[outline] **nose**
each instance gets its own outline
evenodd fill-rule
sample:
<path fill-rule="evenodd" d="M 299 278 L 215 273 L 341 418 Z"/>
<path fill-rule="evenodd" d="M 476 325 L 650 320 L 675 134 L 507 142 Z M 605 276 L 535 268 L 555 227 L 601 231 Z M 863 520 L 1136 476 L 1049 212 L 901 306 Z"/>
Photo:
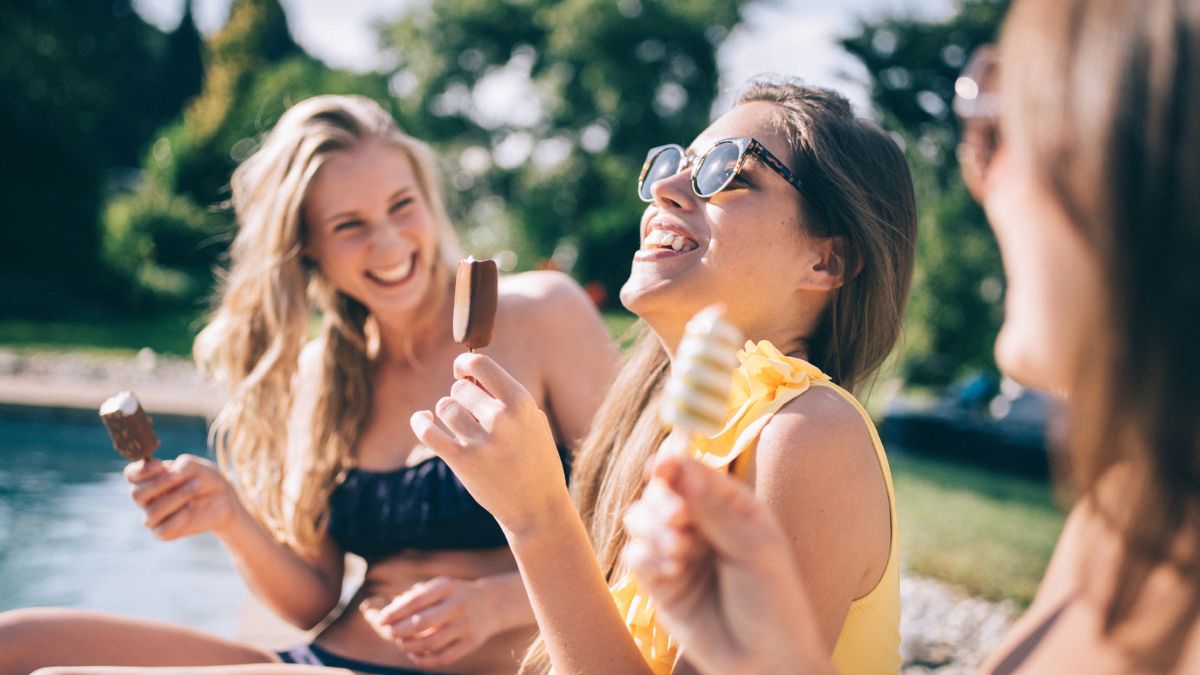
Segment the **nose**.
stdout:
<path fill-rule="evenodd" d="M 685 167 L 670 176 L 665 177 L 652 184 L 650 190 L 655 205 L 664 208 L 672 208 L 681 209 L 686 208 L 695 196 L 691 189 L 690 182 L 691 170 Z"/>
<path fill-rule="evenodd" d="M 371 247 L 378 250 L 387 250 L 404 244 L 405 238 L 402 233 L 403 227 L 403 223 L 388 218 L 383 220 L 372 228 L 371 239 Z"/>

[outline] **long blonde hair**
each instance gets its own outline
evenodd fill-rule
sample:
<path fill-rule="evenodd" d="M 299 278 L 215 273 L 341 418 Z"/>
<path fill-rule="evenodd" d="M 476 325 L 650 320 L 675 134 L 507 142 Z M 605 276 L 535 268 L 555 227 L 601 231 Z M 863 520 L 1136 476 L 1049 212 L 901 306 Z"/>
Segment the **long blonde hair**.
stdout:
<path fill-rule="evenodd" d="M 912 180 L 900 149 L 876 124 L 854 116 L 848 101 L 834 92 L 787 82 L 755 82 L 737 102 L 765 101 L 780 107 L 779 122 L 790 144 L 792 165 L 806 183 L 825 195 L 818 204 L 801 202 L 805 236 L 844 236 L 850 270 L 859 270 L 838 291 L 810 342 L 809 360 L 829 373 L 843 387 L 852 391 L 888 357 L 896 342 L 911 280 L 915 254 L 916 216 Z M 571 491 L 608 582 L 616 581 L 619 553 L 627 539 L 620 518 L 641 492 L 645 464 L 667 436 L 658 416 L 659 402 L 669 369 L 669 358 L 658 338 L 639 321 L 640 335 L 629 351 L 625 363 L 584 439 L 572 470 Z M 549 658 L 540 639 L 530 650 L 523 664 L 523 671 L 543 671 L 549 668 Z"/>
<path fill-rule="evenodd" d="M 249 510 L 281 540 L 311 552 L 325 532 L 328 497 L 354 460 L 355 446 L 369 416 L 371 404 L 370 364 L 373 323 L 367 307 L 337 290 L 301 251 L 307 234 L 302 209 L 309 188 L 328 155 L 374 141 L 406 153 L 438 234 L 439 255 L 433 266 L 434 283 L 424 308 L 431 313 L 447 294 L 459 246 L 442 201 L 436 158 L 427 145 L 401 132 L 392 117 L 374 101 L 360 96 L 317 96 L 294 105 L 280 119 L 256 152 L 236 169 L 232 178 L 232 201 L 239 229 L 229 252 L 229 268 L 219 283 L 219 304 L 209 324 L 197 336 L 193 352 L 199 366 L 227 386 L 229 399 L 214 422 L 209 436 L 223 471 L 229 476 Z M 300 359 L 314 310 L 321 313 L 319 387 L 298 494 L 284 496 L 284 478 L 288 452 L 287 430 Z"/>

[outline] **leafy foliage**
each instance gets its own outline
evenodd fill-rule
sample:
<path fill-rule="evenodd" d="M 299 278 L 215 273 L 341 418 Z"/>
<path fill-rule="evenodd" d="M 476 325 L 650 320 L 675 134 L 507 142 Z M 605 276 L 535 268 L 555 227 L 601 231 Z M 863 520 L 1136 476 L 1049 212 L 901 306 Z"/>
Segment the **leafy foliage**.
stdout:
<path fill-rule="evenodd" d="M 176 113 L 184 101 L 199 89 L 200 59 L 193 25 L 188 24 L 167 36 L 138 19 L 127 0 L 101 3 L 75 3 L 62 0 L 11 3 L 0 15 L 0 87 L 6 94 L 0 101 L 0 132 L 7 159 L 0 168 L 0 212 L 4 213 L 5 246 L 0 251 L 0 310 L 29 315 L 80 308 L 107 292 L 120 291 L 119 281 L 100 265 L 98 215 L 106 189 L 124 178 L 120 167 L 135 163 L 152 131 Z"/>
<path fill-rule="evenodd" d="M 613 303 L 637 244 L 637 225 L 642 208 L 633 190 L 647 148 L 667 142 L 689 142 L 709 121 L 717 80 L 715 48 L 739 18 L 741 0 L 509 0 L 445 0 L 421 5 L 394 24 L 384 27 L 383 40 L 396 64 L 391 84 L 410 132 L 436 144 L 443 151 L 456 193 L 450 200 L 458 221 L 466 226 L 468 247 L 487 255 L 506 248 L 520 253 L 522 267 L 548 258 L 599 290 Z"/>
<path fill-rule="evenodd" d="M 994 369 L 992 346 L 1001 318 L 1002 274 L 998 252 L 981 209 L 973 202 L 962 183 L 955 154 L 960 135 L 951 110 L 956 77 L 976 46 L 993 40 L 1009 0 L 962 0 L 958 13 L 947 21 L 927 22 L 900 17 L 862 23 L 856 34 L 841 41 L 845 48 L 864 63 L 871 76 L 871 101 L 884 126 L 898 135 L 913 170 L 920 217 L 917 276 L 906 326 L 907 348 L 904 366 L 910 382 L 941 384 L 969 369 Z"/>

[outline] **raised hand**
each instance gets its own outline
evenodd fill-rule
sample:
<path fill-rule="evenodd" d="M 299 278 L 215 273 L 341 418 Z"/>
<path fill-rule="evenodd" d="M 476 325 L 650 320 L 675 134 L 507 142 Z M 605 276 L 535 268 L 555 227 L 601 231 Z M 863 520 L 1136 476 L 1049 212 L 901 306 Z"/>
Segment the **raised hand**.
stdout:
<path fill-rule="evenodd" d="M 623 552 L 623 562 L 636 573 L 658 607 L 657 615 L 681 645 L 684 660 L 706 673 L 833 672 L 821 644 L 813 615 L 782 527 L 748 487 L 677 453 L 659 453 L 650 470 L 650 480 L 641 499 L 628 510 L 625 523 L 630 538 Z"/>
<path fill-rule="evenodd" d="M 233 488 L 212 462 L 186 453 L 173 460 L 162 461 L 152 458 L 128 464 L 124 471 L 125 478 L 132 484 L 131 495 L 145 513 L 145 525 L 161 540 L 171 540 L 207 531 L 219 532 L 231 525 L 238 510 L 242 508 Z"/>
<path fill-rule="evenodd" d="M 420 410 L 411 417 L 411 425 L 418 439 L 443 458 L 478 502 L 494 516 L 503 528 L 511 532 L 530 526 L 557 500 L 569 501 L 562 465 L 547 418 L 524 387 L 488 356 L 468 352 L 458 357 L 454 364 L 455 381 L 449 396 L 439 399 L 434 412 Z"/>

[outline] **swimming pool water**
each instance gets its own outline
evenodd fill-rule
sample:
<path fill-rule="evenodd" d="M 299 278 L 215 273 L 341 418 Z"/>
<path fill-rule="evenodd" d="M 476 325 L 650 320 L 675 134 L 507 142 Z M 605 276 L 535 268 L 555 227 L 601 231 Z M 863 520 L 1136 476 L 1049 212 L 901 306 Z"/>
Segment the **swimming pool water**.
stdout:
<path fill-rule="evenodd" d="M 129 485 L 120 474 L 126 462 L 114 452 L 98 417 L 0 409 L 0 610 L 33 606 L 62 606 L 92 609 L 180 623 L 229 637 L 234 637 L 249 594 L 217 538 L 207 534 L 170 542 L 158 541 L 142 524 L 143 514 L 129 496 Z M 163 444 L 156 456 L 166 459 L 183 452 L 206 455 L 204 424 L 199 420 L 155 418 L 155 427 Z"/>

